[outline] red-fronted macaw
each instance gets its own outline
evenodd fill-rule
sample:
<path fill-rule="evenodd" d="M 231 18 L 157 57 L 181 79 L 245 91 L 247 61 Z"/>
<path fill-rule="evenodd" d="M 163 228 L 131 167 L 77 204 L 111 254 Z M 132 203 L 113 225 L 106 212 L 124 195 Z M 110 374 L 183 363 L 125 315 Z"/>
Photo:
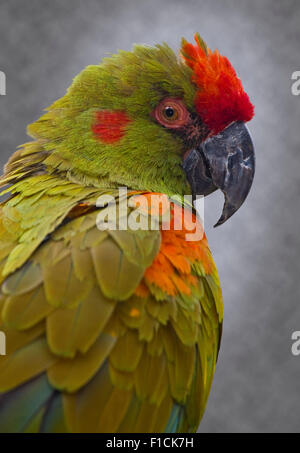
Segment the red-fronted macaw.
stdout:
<path fill-rule="evenodd" d="M 183 221 L 181 229 L 174 227 L 187 209 L 190 214 L 193 208 L 183 206 L 183 195 L 207 195 L 220 188 L 226 197 L 223 212 L 218 224 L 224 223 L 240 206 L 250 190 L 254 173 L 254 151 L 245 123 L 253 117 L 253 107 L 228 59 L 210 50 L 197 33 L 194 45 L 183 40 L 179 59 L 166 44 L 151 47 L 136 45 L 130 53 L 123 51 L 83 70 L 74 80 L 66 95 L 54 103 L 43 116 L 27 129 L 34 140 L 21 146 L 6 165 L 2 183 L 10 197 L 1 205 L 0 224 L 0 329 L 6 336 L 7 354 L 0 357 L 0 432 L 192 432 L 197 430 L 208 398 L 220 344 L 223 308 L 219 279 L 205 235 L 189 242 L 186 237 L 190 230 Z M 117 220 L 127 220 L 134 211 L 132 197 L 150 201 L 152 194 L 165 194 L 164 201 L 156 211 L 150 203 L 139 216 L 154 214 L 156 228 L 99 228 L 99 216 L 117 211 Z M 167 212 L 172 217 L 168 228 L 163 228 Z M 195 221 L 195 211 L 189 219 Z"/>

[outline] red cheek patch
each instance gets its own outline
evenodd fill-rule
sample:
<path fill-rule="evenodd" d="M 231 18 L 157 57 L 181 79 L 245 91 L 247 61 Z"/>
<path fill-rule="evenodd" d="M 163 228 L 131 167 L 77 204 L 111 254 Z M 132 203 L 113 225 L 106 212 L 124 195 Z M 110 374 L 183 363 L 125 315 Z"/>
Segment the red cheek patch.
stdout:
<path fill-rule="evenodd" d="M 117 142 L 124 136 L 126 127 L 131 121 L 125 113 L 121 111 L 111 111 L 103 110 L 96 113 L 95 123 L 92 126 L 92 131 L 97 138 L 104 143 L 108 143 L 108 144 Z"/>

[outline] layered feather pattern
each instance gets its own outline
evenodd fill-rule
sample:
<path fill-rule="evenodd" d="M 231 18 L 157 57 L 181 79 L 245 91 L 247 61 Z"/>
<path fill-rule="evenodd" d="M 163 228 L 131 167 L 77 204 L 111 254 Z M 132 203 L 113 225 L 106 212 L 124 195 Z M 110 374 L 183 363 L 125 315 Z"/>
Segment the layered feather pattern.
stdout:
<path fill-rule="evenodd" d="M 21 178 L 13 188 L 14 196 L 1 207 L 1 241 L 2 279 L 0 309 L 0 328 L 7 336 L 7 356 L 0 356 L 0 432 L 189 432 L 197 429 L 205 407 L 214 371 L 219 346 L 222 317 L 221 294 L 217 274 L 204 236 L 198 245 L 202 253 L 194 253 L 192 248 L 183 247 L 176 235 L 170 248 L 167 235 L 158 230 L 148 231 L 98 231 L 96 224 L 97 217 L 96 200 L 103 191 L 63 182 L 63 196 L 55 176 L 39 175 L 31 177 L 31 184 Z M 161 260 L 166 260 L 169 271 L 165 274 L 175 285 L 176 290 L 169 292 L 158 277 Z"/>

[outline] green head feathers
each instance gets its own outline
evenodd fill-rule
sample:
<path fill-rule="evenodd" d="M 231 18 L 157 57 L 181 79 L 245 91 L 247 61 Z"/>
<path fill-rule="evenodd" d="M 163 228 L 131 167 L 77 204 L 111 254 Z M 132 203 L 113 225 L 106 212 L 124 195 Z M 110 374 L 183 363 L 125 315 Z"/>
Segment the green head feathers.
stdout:
<path fill-rule="evenodd" d="M 62 177 L 85 185 L 103 188 L 126 186 L 132 189 L 183 195 L 192 193 L 182 161 L 207 138 L 218 134 L 231 124 L 249 121 L 253 115 L 253 107 L 242 87 L 241 82 L 227 58 L 209 49 L 198 34 L 195 34 L 196 46 L 182 40 L 181 59 L 165 44 L 152 47 L 136 45 L 131 52 L 121 51 L 117 54 L 103 60 L 99 65 L 89 66 L 78 75 L 64 97 L 55 102 L 39 120 L 29 126 L 28 132 L 36 141 L 24 145 L 12 158 L 6 168 L 5 182 L 11 182 L 35 172 L 58 173 Z M 205 171 L 209 175 L 209 169 L 204 169 L 208 164 L 204 161 L 196 171 Z M 210 183 L 209 191 L 215 189 L 216 184 Z M 197 189 L 206 194 L 202 186 L 198 184 Z M 206 184 L 205 173 L 202 178 Z"/>
<path fill-rule="evenodd" d="M 184 64 L 166 44 L 153 47 L 135 46 L 132 52 L 121 51 L 117 54 L 103 60 L 101 64 L 86 67 L 74 80 L 66 95 L 54 103 L 40 119 L 28 127 L 29 134 L 42 144 L 43 149 L 47 154 L 44 164 L 48 167 L 57 169 L 66 173 L 70 177 L 98 185 L 111 186 L 126 185 L 130 188 L 169 193 L 187 193 L 189 189 L 181 164 L 184 151 L 183 141 L 180 136 L 172 133 L 156 121 L 152 114 L 156 106 L 165 98 L 175 98 L 182 99 L 187 107 L 193 110 L 193 101 L 195 94 L 195 87 L 191 82 L 191 69 Z M 96 135 L 98 112 L 107 112 L 111 114 L 125 114 L 127 120 L 121 124 L 122 130 L 118 140 L 109 140 L 109 128 L 118 128 L 118 124 L 109 124 L 109 117 L 103 117 L 107 124 L 102 125 L 102 136 Z M 113 122 L 119 119 L 112 116 Z"/>

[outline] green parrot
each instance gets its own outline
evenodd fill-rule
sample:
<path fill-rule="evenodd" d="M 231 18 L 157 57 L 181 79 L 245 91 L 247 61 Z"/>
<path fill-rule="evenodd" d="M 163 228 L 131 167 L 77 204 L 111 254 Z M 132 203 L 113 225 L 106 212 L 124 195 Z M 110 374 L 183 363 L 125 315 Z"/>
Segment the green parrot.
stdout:
<path fill-rule="evenodd" d="M 186 202 L 185 197 L 206 196 L 219 188 L 224 194 L 225 201 L 219 225 L 226 221 L 241 205 L 247 196 L 253 180 L 255 166 L 253 145 L 245 123 L 253 118 L 254 108 L 229 60 L 217 51 L 212 52 L 197 33 L 194 44 L 183 39 L 179 57 L 165 44 L 152 47 L 137 45 L 129 52 L 122 51 L 104 59 L 100 64 L 86 67 L 74 80 L 66 95 L 55 102 L 42 117 L 27 128 L 32 141 L 21 146 L 6 165 L 1 183 L 6 199 L 0 207 L 0 330 L 6 341 L 6 355 L 0 355 L 0 432 L 59 433 L 157 433 L 196 432 L 203 415 L 211 386 L 220 344 L 223 313 L 221 289 L 216 268 L 193 203 Z M 203 232 L 190 241 L 187 235 L 197 228 Z M 119 227 L 111 228 L 110 222 L 114 215 Z M 158 206 L 153 202 L 156 196 L 161 200 Z M 146 220 L 148 228 L 138 228 Z M 154 227 L 149 226 L 149 213 Z M 186 211 L 190 222 L 185 222 Z"/>

